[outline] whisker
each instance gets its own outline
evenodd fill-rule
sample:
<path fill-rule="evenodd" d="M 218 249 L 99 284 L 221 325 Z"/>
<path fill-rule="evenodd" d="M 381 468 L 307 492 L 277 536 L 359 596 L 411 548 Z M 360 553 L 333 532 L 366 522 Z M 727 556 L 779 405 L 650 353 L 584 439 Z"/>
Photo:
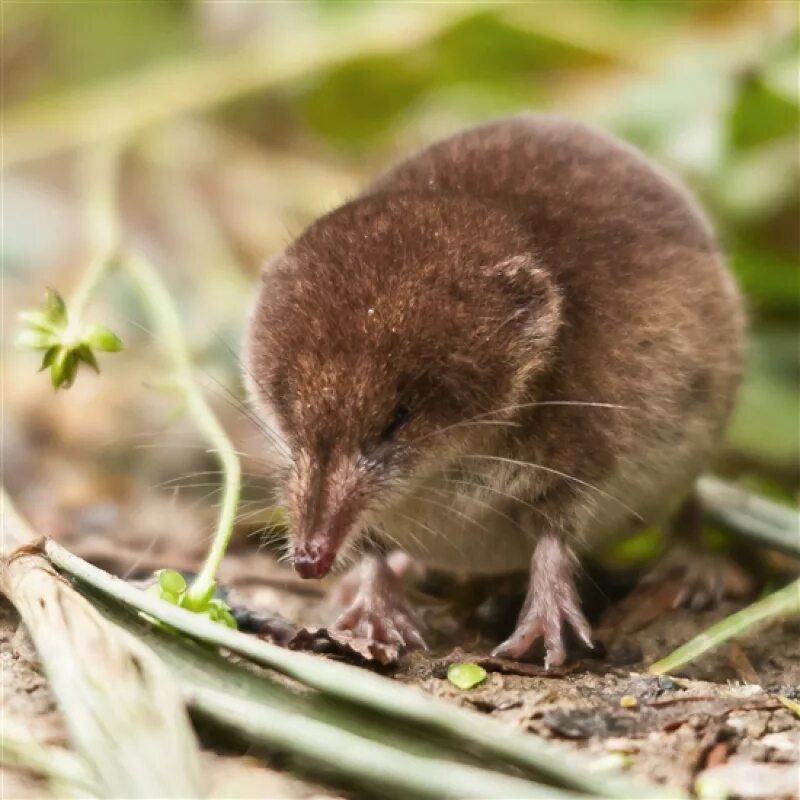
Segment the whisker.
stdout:
<path fill-rule="evenodd" d="M 610 403 L 598 402 L 560 400 L 550 400 L 546 401 L 534 401 L 509 405 L 487 412 L 482 413 L 463 421 L 456 422 L 438 429 L 414 440 L 414 442 L 422 441 L 431 436 L 438 435 L 454 428 L 459 427 L 510 411 L 536 407 L 557 406 L 571 406 L 630 410 L 634 407 Z M 518 425 L 520 423 L 512 423 Z"/>
<path fill-rule="evenodd" d="M 210 482 L 206 483 L 196 483 L 184 484 L 180 482 L 193 478 L 209 476 L 218 476 L 221 478 L 225 473 L 221 470 L 201 470 L 177 476 L 149 486 L 146 488 L 153 489 L 157 489 L 178 484 L 178 488 L 193 488 L 198 486 L 211 485 L 215 485 Z M 249 479 L 241 482 L 243 488 L 254 488 L 260 485 L 266 486 L 268 482 L 267 476 L 258 473 L 242 472 L 242 478 Z"/>
<path fill-rule="evenodd" d="M 485 454 L 463 454 L 458 457 L 492 461 L 540 470 L 557 476 L 596 492 L 600 495 L 618 504 L 631 513 L 639 520 L 643 522 L 645 520 L 635 510 L 616 497 L 610 494 L 597 486 L 577 477 L 553 468 L 531 462 L 512 459 L 504 457 Z"/>
<path fill-rule="evenodd" d="M 409 522 L 422 528 L 435 537 L 437 536 L 441 536 L 441 533 L 434 530 L 427 525 L 416 518 L 399 511 L 394 511 L 395 514 Z M 416 543 L 424 552 L 428 552 L 431 549 L 421 541 L 418 536 L 415 535 L 409 531 L 409 534 Z M 384 533 L 402 549 L 403 549 L 399 542 L 392 536 L 382 528 L 382 532 Z"/>
<path fill-rule="evenodd" d="M 468 495 L 457 491 L 440 488 L 422 487 L 430 491 L 433 491 L 439 494 L 456 498 L 462 498 L 486 508 L 491 512 L 503 518 L 510 523 L 522 533 L 527 538 L 535 538 L 535 532 L 526 529 L 517 521 L 491 504 L 472 495 Z"/>
<path fill-rule="evenodd" d="M 532 504 L 510 493 L 482 483 L 451 478 L 447 476 L 446 470 L 442 470 L 445 481 L 449 483 L 461 484 L 475 488 L 485 490 L 516 502 L 535 512 L 545 519 L 549 525 L 551 521 L 548 515 L 543 511 Z M 475 474 L 469 472 L 466 474 Z"/>
<path fill-rule="evenodd" d="M 483 525 L 479 523 L 468 515 L 448 505 L 431 500 L 430 498 L 415 496 L 415 498 L 429 504 L 440 508 L 448 512 L 456 515 L 467 521 L 471 525 L 480 529 L 487 537 L 491 536 L 490 531 Z"/>
<path fill-rule="evenodd" d="M 288 457 L 292 455 L 275 430 L 262 419 L 240 398 L 228 387 L 208 372 L 204 373 L 221 389 L 224 395 L 206 386 L 205 388 L 243 414 L 279 452 Z"/>
<path fill-rule="evenodd" d="M 233 392 L 206 369 L 194 362 L 192 369 L 201 373 L 220 387 L 227 397 L 214 390 L 206 385 L 203 388 L 229 403 L 234 408 L 244 415 L 251 423 L 255 425 L 265 438 L 286 456 L 290 454 L 278 435 L 265 421 L 261 419 Z M 157 342 L 161 339 L 155 332 L 133 319 L 127 317 L 127 322 L 145 332 L 149 337 Z M 244 369 L 244 365 L 229 345 L 215 333 L 215 337 L 232 353 L 239 366 Z M 251 375 L 254 381 L 260 386 L 255 377 Z"/>

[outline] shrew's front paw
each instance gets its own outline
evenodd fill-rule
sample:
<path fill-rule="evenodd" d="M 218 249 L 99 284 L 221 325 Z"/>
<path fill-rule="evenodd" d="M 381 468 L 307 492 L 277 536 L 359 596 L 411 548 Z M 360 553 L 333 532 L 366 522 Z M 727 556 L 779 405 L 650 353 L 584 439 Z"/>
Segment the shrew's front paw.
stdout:
<path fill-rule="evenodd" d="M 358 637 L 384 644 L 413 649 L 418 648 L 427 649 L 419 630 L 415 615 L 404 595 L 400 581 L 397 576 L 382 559 L 371 559 L 363 565 L 360 583 L 352 602 L 331 627 L 334 631 L 347 631 Z"/>

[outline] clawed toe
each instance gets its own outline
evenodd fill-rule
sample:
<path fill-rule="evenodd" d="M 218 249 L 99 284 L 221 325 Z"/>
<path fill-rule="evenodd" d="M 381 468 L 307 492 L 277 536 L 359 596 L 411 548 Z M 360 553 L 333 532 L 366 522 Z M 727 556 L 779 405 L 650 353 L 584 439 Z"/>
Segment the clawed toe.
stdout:
<path fill-rule="evenodd" d="M 493 655 L 501 657 L 521 658 L 538 639 L 543 638 L 545 647 L 545 668 L 560 666 L 567 656 L 563 638 L 565 625 L 569 625 L 579 637 L 589 648 L 593 648 L 590 625 L 581 611 L 571 572 L 572 563 L 569 552 L 564 543 L 554 536 L 545 536 L 538 544 L 532 560 L 531 580 L 528 595 L 516 627 L 511 637 L 494 649 Z"/>
<path fill-rule="evenodd" d="M 427 646 L 416 625 L 412 620 L 408 612 L 398 610 L 391 612 L 387 609 L 373 609 L 356 605 L 346 611 L 335 621 L 331 628 L 338 631 L 348 631 L 355 636 L 384 644 L 413 649 L 427 649 Z"/>
<path fill-rule="evenodd" d="M 546 668 L 556 667 L 564 663 L 566 656 L 564 641 L 563 622 L 567 621 L 580 638 L 589 648 L 593 648 L 590 626 L 578 609 L 563 610 L 559 608 L 559 613 L 550 615 L 546 617 L 534 611 L 530 612 L 520 620 L 512 636 L 506 640 L 493 650 L 492 656 L 518 659 L 522 657 L 538 639 L 544 638 L 545 648 L 545 657 L 544 664 Z"/>
<path fill-rule="evenodd" d="M 411 649 L 427 647 L 419 631 L 415 617 L 403 594 L 401 585 L 397 577 L 382 560 L 375 559 L 366 563 L 361 576 L 361 583 L 350 605 L 331 626 L 331 630 L 348 632 L 356 637 L 391 646 Z"/>

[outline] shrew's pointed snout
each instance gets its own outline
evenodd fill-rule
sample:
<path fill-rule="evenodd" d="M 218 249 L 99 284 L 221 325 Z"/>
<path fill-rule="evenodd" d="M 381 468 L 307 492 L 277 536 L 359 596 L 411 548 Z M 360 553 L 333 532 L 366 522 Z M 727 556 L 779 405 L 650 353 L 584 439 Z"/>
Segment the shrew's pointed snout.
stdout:
<path fill-rule="evenodd" d="M 363 508 L 365 488 L 361 472 L 353 467 L 352 460 L 342 459 L 332 466 L 324 459 L 301 459 L 288 492 L 290 526 L 293 530 L 292 561 L 297 574 L 306 579 L 318 579 L 327 575 L 335 565 L 338 554 L 347 539 L 357 533 L 357 520 Z"/>
<path fill-rule="evenodd" d="M 293 549 L 293 562 L 296 573 L 305 579 L 320 579 L 328 574 L 336 558 L 338 548 L 328 538 L 318 538 L 296 542 Z"/>

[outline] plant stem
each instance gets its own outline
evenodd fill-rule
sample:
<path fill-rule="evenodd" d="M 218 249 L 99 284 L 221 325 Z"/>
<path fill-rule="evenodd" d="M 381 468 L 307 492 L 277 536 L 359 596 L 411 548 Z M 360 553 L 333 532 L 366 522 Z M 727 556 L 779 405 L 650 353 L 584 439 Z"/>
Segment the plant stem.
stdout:
<path fill-rule="evenodd" d="M 306 717 L 272 709 L 267 713 L 259 706 L 222 691 L 196 687 L 192 691 L 192 704 L 219 722 L 246 733 L 249 739 L 288 750 L 287 743 L 291 742 L 291 752 L 316 765 L 368 783 L 372 789 L 423 797 L 479 800 L 483 798 L 559 798 L 574 797 L 551 787 L 443 759 L 420 757 L 327 725 Z"/>
<path fill-rule="evenodd" d="M 800 579 L 780 590 L 742 609 L 712 626 L 664 658 L 651 665 L 648 670 L 651 674 L 660 675 L 674 671 L 728 640 L 741 635 L 748 631 L 758 623 L 781 616 L 800 614 Z"/>
<path fill-rule="evenodd" d="M 196 609 L 203 606 L 214 591 L 216 575 L 232 534 L 241 490 L 241 467 L 234 447 L 193 378 L 190 354 L 184 338 L 178 312 L 160 275 L 148 260 L 137 253 L 125 256 L 125 266 L 137 284 L 159 339 L 174 370 L 174 376 L 186 399 L 188 409 L 196 424 L 215 452 L 223 472 L 223 497 L 212 544 L 200 571 L 188 590 L 186 601 L 188 607 Z"/>
<path fill-rule="evenodd" d="M 190 354 L 184 339 L 179 315 L 170 295 L 157 270 L 141 255 L 128 255 L 124 262 L 130 275 L 138 285 L 145 306 L 173 368 L 175 380 L 185 396 L 189 412 L 202 433 L 216 453 L 223 471 L 223 499 L 212 544 L 200 572 L 188 591 L 186 599 L 187 606 L 196 610 L 203 607 L 214 591 L 216 574 L 232 534 L 241 488 L 241 469 L 234 447 L 204 397 L 193 377 Z M 83 160 L 83 184 L 86 197 L 86 220 L 91 258 L 68 305 L 70 323 L 80 328 L 86 308 L 98 286 L 110 269 L 119 239 L 119 224 L 116 197 L 120 145 L 115 142 L 92 150 Z"/>
<path fill-rule="evenodd" d="M 607 798 L 680 797 L 681 793 L 647 785 L 626 777 L 591 769 L 591 762 L 530 734 L 520 734 L 500 724 L 438 700 L 419 691 L 353 666 L 286 649 L 224 627 L 138 590 L 121 580 L 85 562 L 49 539 L 45 545 L 45 551 L 54 564 L 105 594 L 134 608 L 203 642 L 232 651 L 257 663 L 275 670 L 330 697 L 365 708 L 382 717 L 417 726 L 465 747 L 527 770 L 557 785 Z"/>
<path fill-rule="evenodd" d="M 81 161 L 82 190 L 85 196 L 86 228 L 90 255 L 88 264 L 84 270 L 68 305 L 70 317 L 80 325 L 86 309 L 97 287 L 111 268 L 114 254 L 119 242 L 119 228 L 116 197 L 118 172 L 121 148 L 117 142 L 110 142 L 103 146 L 99 146 L 84 155 Z"/>
<path fill-rule="evenodd" d="M 795 510 L 750 493 L 710 476 L 704 476 L 698 481 L 697 490 L 704 512 L 715 522 L 760 545 L 774 548 L 795 556 L 800 556 L 800 514 Z"/>

